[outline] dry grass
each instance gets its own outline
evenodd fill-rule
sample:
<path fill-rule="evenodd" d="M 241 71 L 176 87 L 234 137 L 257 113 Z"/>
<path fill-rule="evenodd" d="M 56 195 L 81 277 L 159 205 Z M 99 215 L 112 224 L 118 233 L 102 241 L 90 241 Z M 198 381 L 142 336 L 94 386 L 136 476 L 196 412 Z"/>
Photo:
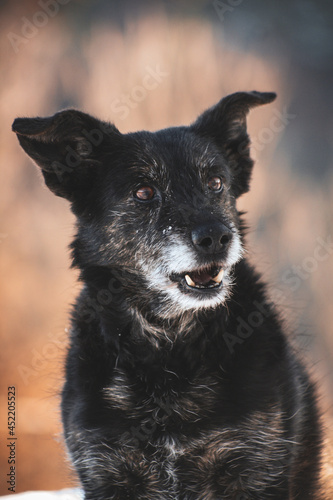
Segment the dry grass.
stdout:
<path fill-rule="evenodd" d="M 128 23 L 123 32 L 98 25 L 74 45 L 70 30 L 56 17 L 15 54 L 5 36 L 1 37 L 2 69 L 0 113 L 2 120 L 0 143 L 2 176 L 0 201 L 1 223 L 0 227 L 1 279 L 0 285 L 2 342 L 1 395 L 5 398 L 7 385 L 16 385 L 18 389 L 19 475 L 18 489 L 62 487 L 70 482 L 62 462 L 61 447 L 53 442 L 53 434 L 59 432 L 56 395 L 61 385 L 61 363 L 64 351 L 68 309 L 77 292 L 75 273 L 68 270 L 69 261 L 66 248 L 71 239 L 73 219 L 64 200 L 55 198 L 42 184 L 40 176 L 21 151 L 10 129 L 14 117 L 52 114 L 66 102 L 105 119 L 113 120 L 122 132 L 141 128 L 154 129 L 193 121 L 197 114 L 229 92 L 253 89 L 278 92 L 280 98 L 273 105 L 254 111 L 249 120 L 249 129 L 255 139 L 254 152 L 257 159 L 251 192 L 239 204 L 249 212 L 251 258 L 273 282 L 272 292 L 286 313 L 287 321 L 299 334 L 296 339 L 303 349 L 322 388 L 323 405 L 327 411 L 332 401 L 325 397 L 332 383 L 331 366 L 333 355 L 331 300 L 333 296 L 333 256 L 329 255 L 301 280 L 297 288 L 290 291 L 283 275 L 292 272 L 294 265 L 309 266 L 320 237 L 326 239 L 331 234 L 333 182 L 326 186 L 326 193 L 291 172 L 290 159 L 277 148 L 289 127 L 297 126 L 297 116 L 279 132 L 269 133 L 273 116 L 287 107 L 291 96 L 286 84 L 287 78 L 275 61 L 263 60 L 253 53 L 241 53 L 217 37 L 209 23 L 190 20 L 172 22 L 161 14 Z M 154 88 L 142 90 L 147 73 L 158 68 L 162 74 Z M 118 104 L 124 95 L 131 95 L 131 105 L 121 113 Z M 0 470 L 7 470 L 6 453 L 1 446 Z M 1 481 L 0 494 L 6 494 L 6 488 Z M 6 429 L 2 422 L 0 429 L 5 435 Z M 9 19 L 3 18 L 3 27 Z"/>

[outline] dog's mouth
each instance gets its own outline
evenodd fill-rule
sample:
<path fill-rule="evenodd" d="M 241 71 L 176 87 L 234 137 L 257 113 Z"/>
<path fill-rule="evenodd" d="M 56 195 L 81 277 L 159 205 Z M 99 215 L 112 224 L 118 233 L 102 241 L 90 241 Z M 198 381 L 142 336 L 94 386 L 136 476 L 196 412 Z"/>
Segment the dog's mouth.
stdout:
<path fill-rule="evenodd" d="M 192 271 L 181 274 L 176 274 L 172 275 L 171 279 L 180 283 L 187 289 L 194 290 L 206 291 L 219 288 L 223 285 L 222 284 L 224 274 L 224 270 L 221 266 L 213 265 L 211 266 Z"/>

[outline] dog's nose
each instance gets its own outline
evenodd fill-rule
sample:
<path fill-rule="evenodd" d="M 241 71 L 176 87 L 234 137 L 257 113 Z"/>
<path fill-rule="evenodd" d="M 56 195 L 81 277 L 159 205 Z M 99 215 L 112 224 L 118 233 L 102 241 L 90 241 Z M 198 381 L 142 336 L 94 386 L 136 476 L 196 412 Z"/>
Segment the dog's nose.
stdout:
<path fill-rule="evenodd" d="M 192 230 L 191 235 L 192 241 L 195 247 L 199 252 L 209 254 L 219 253 L 220 252 L 227 249 L 231 241 L 233 235 L 232 231 L 223 224 L 219 222 L 215 222 L 210 224 L 205 224 L 198 226 Z"/>

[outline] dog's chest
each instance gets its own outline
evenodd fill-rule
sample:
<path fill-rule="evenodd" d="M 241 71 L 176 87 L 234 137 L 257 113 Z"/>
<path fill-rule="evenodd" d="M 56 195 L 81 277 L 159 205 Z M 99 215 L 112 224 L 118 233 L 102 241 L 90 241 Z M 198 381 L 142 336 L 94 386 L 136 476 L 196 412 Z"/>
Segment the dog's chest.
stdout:
<path fill-rule="evenodd" d="M 266 413 L 255 413 L 236 425 L 226 424 L 216 408 L 223 391 L 223 383 L 214 375 L 201 372 L 190 380 L 182 380 L 173 375 L 156 379 L 154 383 L 137 380 L 124 370 L 117 368 L 108 387 L 104 389 L 103 399 L 108 410 L 109 439 L 98 448 L 98 455 L 89 458 L 95 476 L 110 473 L 115 483 L 123 486 L 118 498 L 133 498 L 125 495 L 125 491 L 137 491 L 137 498 L 165 500 L 180 500 L 189 499 L 204 500 L 257 498 L 283 476 L 288 448 L 282 432 L 281 413 L 276 409 Z M 99 467 L 100 456 L 104 456 L 103 467 Z M 267 470 L 275 470 L 276 474 L 268 475 Z"/>
<path fill-rule="evenodd" d="M 104 398 L 108 408 L 120 410 L 127 418 L 138 421 L 142 426 L 163 427 L 173 424 L 179 425 L 194 422 L 200 422 L 207 414 L 212 412 L 220 395 L 222 388 L 221 382 L 216 375 L 199 372 L 190 377 L 184 377 L 168 369 L 162 369 L 157 372 L 153 371 L 142 377 L 129 373 L 125 370 L 118 368 L 114 370 L 111 381 L 104 390 Z"/>

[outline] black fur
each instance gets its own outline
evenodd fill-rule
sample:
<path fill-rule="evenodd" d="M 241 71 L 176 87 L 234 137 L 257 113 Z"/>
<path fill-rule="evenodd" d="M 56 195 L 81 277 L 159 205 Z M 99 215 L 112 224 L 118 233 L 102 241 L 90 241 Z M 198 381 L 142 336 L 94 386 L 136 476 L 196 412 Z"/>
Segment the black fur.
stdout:
<path fill-rule="evenodd" d="M 241 216 L 236 208 L 236 198 L 248 190 L 253 162 L 249 155 L 249 140 L 246 129 L 246 115 L 252 107 L 274 101 L 275 93 L 241 92 L 227 97 L 201 115 L 192 126 L 122 135 L 115 127 L 75 110 L 63 111 L 49 118 L 17 119 L 12 126 L 23 148 L 41 168 L 47 185 L 57 195 L 69 199 L 77 219 L 77 235 L 72 245 L 73 265 L 79 268 L 84 285 L 73 311 L 70 347 L 66 365 L 66 381 L 62 396 L 62 411 L 66 442 L 88 500 L 270 500 L 307 500 L 320 498 L 318 480 L 320 465 L 321 434 L 313 386 L 289 344 L 273 305 L 268 302 L 263 284 L 257 274 L 242 256 L 244 233 Z"/>

